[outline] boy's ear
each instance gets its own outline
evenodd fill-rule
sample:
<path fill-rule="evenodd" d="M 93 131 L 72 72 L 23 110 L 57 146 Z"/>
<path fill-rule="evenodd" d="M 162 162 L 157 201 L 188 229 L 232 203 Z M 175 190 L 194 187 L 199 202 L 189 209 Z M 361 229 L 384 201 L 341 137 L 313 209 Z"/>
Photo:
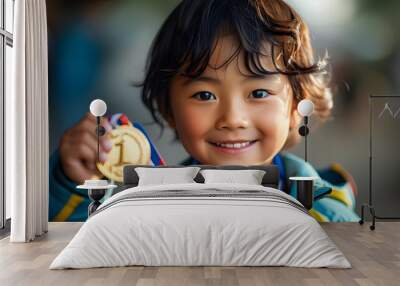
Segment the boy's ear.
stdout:
<path fill-rule="evenodd" d="M 176 124 L 172 114 L 169 114 L 165 116 L 165 118 L 170 128 L 174 129 L 176 128 Z"/>
<path fill-rule="evenodd" d="M 172 110 L 168 110 L 164 107 L 165 105 L 159 103 L 160 109 L 159 111 L 162 117 L 168 124 L 170 128 L 175 129 L 176 127 L 175 121 L 172 112 Z"/>
<path fill-rule="evenodd" d="M 290 129 L 298 128 L 300 126 L 302 118 L 298 112 L 297 111 L 297 107 L 298 103 L 297 101 L 293 101 L 292 107 L 291 110 L 290 126 Z"/>

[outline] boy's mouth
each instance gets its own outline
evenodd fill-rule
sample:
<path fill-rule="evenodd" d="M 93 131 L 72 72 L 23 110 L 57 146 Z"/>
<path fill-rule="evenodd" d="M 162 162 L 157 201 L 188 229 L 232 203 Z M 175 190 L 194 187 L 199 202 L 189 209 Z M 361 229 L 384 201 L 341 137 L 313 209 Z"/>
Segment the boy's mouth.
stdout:
<path fill-rule="evenodd" d="M 227 153 L 235 153 L 243 151 L 251 146 L 256 142 L 259 140 L 237 140 L 235 141 L 229 141 L 213 142 L 209 141 L 209 142 L 212 146 L 216 147 L 217 150 Z"/>

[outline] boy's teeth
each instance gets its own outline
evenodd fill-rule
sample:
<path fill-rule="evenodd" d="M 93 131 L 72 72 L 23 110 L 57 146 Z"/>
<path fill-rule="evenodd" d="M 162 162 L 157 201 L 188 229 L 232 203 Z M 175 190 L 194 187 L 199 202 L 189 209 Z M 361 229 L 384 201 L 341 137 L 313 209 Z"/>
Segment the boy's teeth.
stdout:
<path fill-rule="evenodd" d="M 237 149 L 246 147 L 246 146 L 250 145 L 250 144 L 249 140 L 248 142 L 238 143 L 216 143 L 217 146 L 227 148 L 237 148 Z"/>

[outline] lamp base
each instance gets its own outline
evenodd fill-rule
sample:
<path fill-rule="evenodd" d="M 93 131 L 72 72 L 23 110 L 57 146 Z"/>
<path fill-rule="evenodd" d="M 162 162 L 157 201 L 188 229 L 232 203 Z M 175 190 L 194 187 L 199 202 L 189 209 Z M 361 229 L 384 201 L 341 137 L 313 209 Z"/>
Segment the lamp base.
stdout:
<path fill-rule="evenodd" d="M 89 197 L 92 201 L 89 206 L 88 209 L 88 216 L 89 216 L 94 213 L 101 204 L 100 200 L 103 198 L 106 192 L 106 189 L 89 189 L 88 191 L 88 195 Z"/>
<path fill-rule="evenodd" d="M 303 204 L 305 208 L 309 210 L 313 207 L 313 181 L 311 180 L 298 180 L 297 183 L 297 199 Z"/>
<path fill-rule="evenodd" d="M 289 179 L 292 181 L 296 181 L 297 185 L 297 199 L 305 208 L 309 210 L 312 209 L 313 205 L 314 196 L 313 191 L 313 181 L 318 178 L 314 177 L 290 177 Z"/>

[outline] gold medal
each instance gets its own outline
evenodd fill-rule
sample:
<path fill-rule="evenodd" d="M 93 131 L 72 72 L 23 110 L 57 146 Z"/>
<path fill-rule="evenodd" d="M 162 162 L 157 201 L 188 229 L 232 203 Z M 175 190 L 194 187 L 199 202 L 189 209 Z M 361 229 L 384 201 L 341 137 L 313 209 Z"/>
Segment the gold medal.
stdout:
<path fill-rule="evenodd" d="M 107 155 L 107 160 L 103 163 L 97 163 L 98 170 L 106 177 L 116 182 L 123 182 L 123 166 L 131 164 L 141 164 L 145 165 L 150 164 L 150 153 L 151 155 L 150 145 L 146 137 L 142 132 L 131 125 L 122 125 L 110 131 L 109 137 L 112 143 L 112 148 Z"/>

